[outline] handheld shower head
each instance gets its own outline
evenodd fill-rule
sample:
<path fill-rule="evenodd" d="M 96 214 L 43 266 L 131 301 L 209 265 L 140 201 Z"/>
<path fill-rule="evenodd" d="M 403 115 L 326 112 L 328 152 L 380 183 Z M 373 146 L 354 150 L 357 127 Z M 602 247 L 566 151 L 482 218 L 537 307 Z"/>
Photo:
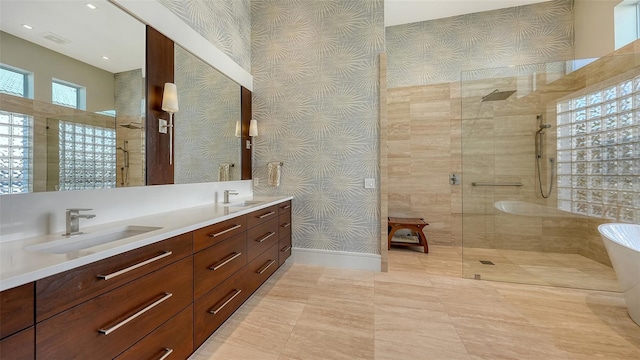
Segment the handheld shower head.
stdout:
<path fill-rule="evenodd" d="M 540 127 L 541 129 L 550 128 L 551 128 L 551 124 L 541 124 Z"/>

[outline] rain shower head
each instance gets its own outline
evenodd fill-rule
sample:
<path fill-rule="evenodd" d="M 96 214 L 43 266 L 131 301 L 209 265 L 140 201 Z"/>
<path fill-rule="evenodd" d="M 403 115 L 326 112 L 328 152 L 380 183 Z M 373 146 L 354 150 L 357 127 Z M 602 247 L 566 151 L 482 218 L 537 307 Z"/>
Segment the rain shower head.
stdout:
<path fill-rule="evenodd" d="M 127 124 L 122 124 L 118 126 L 126 128 L 131 129 L 142 129 L 142 124 L 140 123 L 135 122 L 131 122 Z"/>
<path fill-rule="evenodd" d="M 497 89 L 487 95 L 482 97 L 482 102 L 493 101 L 504 100 L 508 98 L 517 91 L 515 90 L 504 91 L 500 91 Z"/>

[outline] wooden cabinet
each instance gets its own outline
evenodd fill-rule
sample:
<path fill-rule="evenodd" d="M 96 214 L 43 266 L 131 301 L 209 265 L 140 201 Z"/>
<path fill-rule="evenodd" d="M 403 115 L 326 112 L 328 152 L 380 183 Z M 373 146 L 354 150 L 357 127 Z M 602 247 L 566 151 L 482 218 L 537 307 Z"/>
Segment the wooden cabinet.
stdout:
<path fill-rule="evenodd" d="M 194 298 L 197 299 L 218 285 L 231 275 L 244 267 L 247 262 L 247 249 L 246 232 L 243 232 L 195 254 L 194 259 Z"/>
<path fill-rule="evenodd" d="M 117 357 L 116 360 L 162 359 L 186 359 L 193 351 L 193 305 L 190 305 L 157 329 L 148 335 L 126 351 Z"/>
<path fill-rule="evenodd" d="M 291 236 L 292 221 L 291 208 L 291 201 L 287 201 L 278 205 L 279 213 L 279 246 L 278 244 L 279 252 L 278 258 L 279 260 L 279 265 L 282 265 L 291 254 L 292 245 Z"/>
<path fill-rule="evenodd" d="M 287 235 L 279 240 L 279 246 L 278 244 L 279 253 L 278 257 L 279 261 L 279 265 L 281 265 L 285 262 L 287 258 L 291 256 L 292 243 L 291 240 L 291 235 Z"/>
<path fill-rule="evenodd" d="M 66 359 L 70 358 L 89 359 L 110 359 L 118 355 L 175 314 L 193 302 L 193 258 L 189 257 L 165 267 L 54 316 L 36 325 L 36 354 L 37 358 Z"/>
<path fill-rule="evenodd" d="M 58 313 L 120 286 L 173 262 L 192 254 L 192 237 L 191 232 L 156 243 L 74 269 L 36 281 L 36 321 L 40 322 Z"/>
<path fill-rule="evenodd" d="M 13 360 L 31 360 L 35 359 L 35 337 L 34 326 L 30 327 L 10 336 L 0 340 L 0 359 Z"/>
<path fill-rule="evenodd" d="M 278 217 L 278 204 L 270 207 L 252 212 L 252 213 L 247 214 L 247 228 L 250 228 L 265 221 L 273 219 Z"/>
<path fill-rule="evenodd" d="M 253 292 L 276 271 L 279 266 L 278 247 L 274 245 L 247 265 L 247 281 L 250 292 Z"/>
<path fill-rule="evenodd" d="M 233 236 L 245 232 L 247 228 L 247 219 L 244 215 L 215 224 L 194 231 L 194 251 L 199 251 Z"/>
<path fill-rule="evenodd" d="M 34 324 L 34 283 L 29 283 L 17 287 L 0 292 L 0 340 L 14 334 Z"/>
<path fill-rule="evenodd" d="M 273 219 L 262 223 L 251 228 L 247 232 L 247 239 L 248 261 L 252 261 L 252 260 L 278 242 L 278 218 L 273 218 Z"/>

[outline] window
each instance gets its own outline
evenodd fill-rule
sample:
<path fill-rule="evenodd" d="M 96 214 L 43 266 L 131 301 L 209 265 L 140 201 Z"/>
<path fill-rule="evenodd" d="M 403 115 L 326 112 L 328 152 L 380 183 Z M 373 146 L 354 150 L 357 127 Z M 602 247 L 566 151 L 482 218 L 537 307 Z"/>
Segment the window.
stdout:
<path fill-rule="evenodd" d="M 52 80 L 52 103 L 58 105 L 79 109 L 85 110 L 85 91 L 83 87 L 58 80 Z"/>
<path fill-rule="evenodd" d="M 32 183 L 31 179 L 32 167 L 30 145 L 32 137 L 32 118 L 26 115 L 15 113 L 0 111 L 0 194 L 9 194 L 26 193 L 32 191 Z"/>
<path fill-rule="evenodd" d="M 59 176 L 60 190 L 66 190 L 112 188 L 116 187 L 116 135 L 114 129 L 62 121 L 59 121 L 59 159 L 60 165 Z"/>
<path fill-rule="evenodd" d="M 0 64 L 0 93 L 27 98 L 33 98 L 32 89 L 32 74 L 26 71 L 5 65 Z"/>
<path fill-rule="evenodd" d="M 558 208 L 576 213 L 600 218 L 615 219 L 626 222 L 640 222 L 640 124 L 640 75 L 615 85 L 581 96 L 561 102 L 557 104 L 558 118 L 557 139 L 558 151 Z"/>

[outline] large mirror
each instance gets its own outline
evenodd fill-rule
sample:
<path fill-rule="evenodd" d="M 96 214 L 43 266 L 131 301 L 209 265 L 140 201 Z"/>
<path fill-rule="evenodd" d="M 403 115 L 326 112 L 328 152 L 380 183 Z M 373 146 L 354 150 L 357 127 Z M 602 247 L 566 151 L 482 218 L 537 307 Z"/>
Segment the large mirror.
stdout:
<path fill-rule="evenodd" d="M 176 114 L 175 143 L 175 163 L 174 178 L 176 184 L 215 181 L 241 180 L 241 141 L 239 123 L 241 116 L 240 86 L 191 53 L 176 44 L 174 48 L 175 69 L 174 74 L 180 102 L 180 112 Z"/>
<path fill-rule="evenodd" d="M 145 184 L 145 90 L 144 81 L 145 25 L 106 0 L 76 1 L 46 0 L 0 0 L 0 195 L 32 192 L 136 186 Z M 180 98 L 180 112 L 176 114 L 176 183 L 240 180 L 241 144 L 235 132 L 236 121 L 240 120 L 240 86 L 176 44 L 176 81 Z"/>

